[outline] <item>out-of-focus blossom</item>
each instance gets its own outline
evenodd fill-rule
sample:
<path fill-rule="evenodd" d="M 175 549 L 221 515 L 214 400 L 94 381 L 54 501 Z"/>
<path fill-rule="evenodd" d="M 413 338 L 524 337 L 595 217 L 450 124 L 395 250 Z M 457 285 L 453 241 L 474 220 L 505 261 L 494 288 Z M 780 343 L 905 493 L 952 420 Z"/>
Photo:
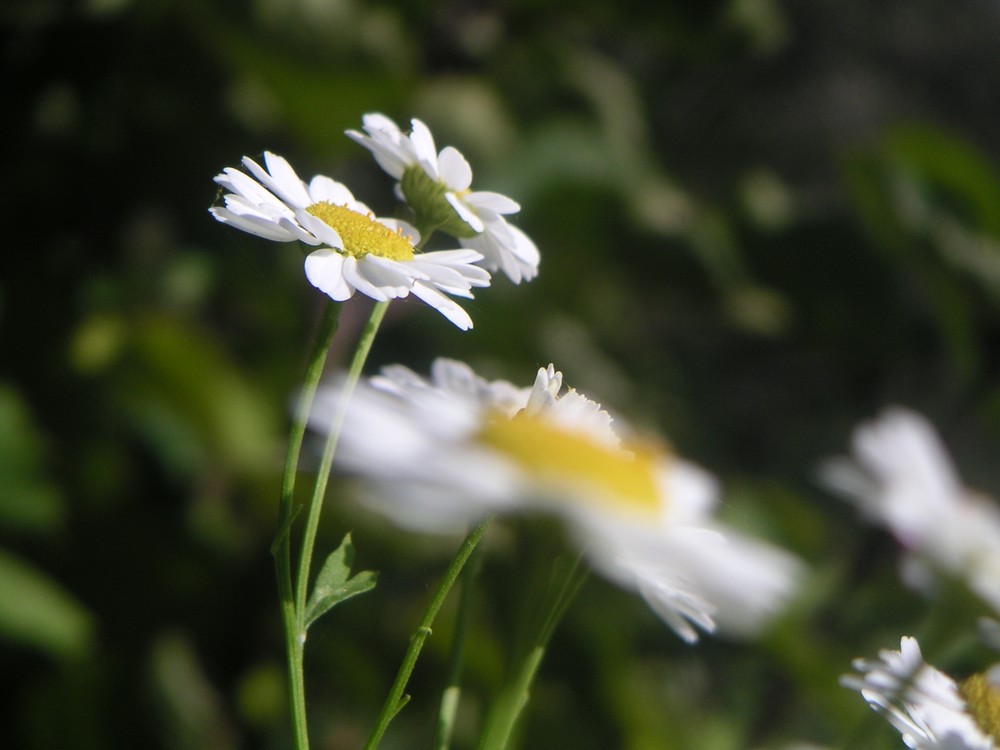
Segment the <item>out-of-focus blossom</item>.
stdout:
<path fill-rule="evenodd" d="M 832 460 L 824 467 L 822 475 L 828 486 L 851 499 L 866 516 L 887 527 L 909 553 L 904 570 L 908 581 L 918 583 L 928 580 L 930 573 L 925 564 L 967 581 L 971 589 L 1000 611 L 1000 507 L 993 500 L 963 486 L 947 453 L 932 425 L 922 415 L 900 408 L 887 409 L 878 419 L 858 427 L 853 436 L 853 457 Z"/>
<path fill-rule="evenodd" d="M 652 443 L 626 439 L 612 428 L 612 419 L 598 404 L 574 390 L 562 391 L 562 375 L 551 366 L 539 370 L 532 388 L 518 388 L 505 381 L 486 381 L 461 362 L 437 359 L 427 380 L 398 365 L 360 385 L 350 404 L 339 453 L 341 464 L 369 480 L 365 497 L 374 508 L 399 524 L 429 532 L 455 531 L 486 515 L 508 512 L 544 512 L 562 519 L 594 568 L 623 587 L 639 592 L 656 612 L 686 641 L 697 640 L 696 627 L 711 632 L 718 623 L 734 631 L 753 632 L 793 593 L 801 564 L 786 552 L 725 527 L 711 518 L 718 492 L 716 482 L 707 472 Z M 336 388 L 318 394 L 312 426 L 323 430 L 337 404 Z"/>

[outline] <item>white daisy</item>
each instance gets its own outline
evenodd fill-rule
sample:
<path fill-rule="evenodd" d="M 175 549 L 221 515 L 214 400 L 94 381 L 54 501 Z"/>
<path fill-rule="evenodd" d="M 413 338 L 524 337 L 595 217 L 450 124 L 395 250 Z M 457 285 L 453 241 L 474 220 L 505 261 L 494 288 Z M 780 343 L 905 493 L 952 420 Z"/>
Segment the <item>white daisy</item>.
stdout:
<path fill-rule="evenodd" d="M 472 170 L 464 156 L 454 147 L 447 146 L 438 153 L 430 130 L 418 119 L 411 120 L 411 131 L 408 135 L 402 132 L 395 122 L 382 114 L 373 113 L 363 116 L 363 131 L 348 130 L 347 135 L 370 151 L 380 166 L 395 179 L 401 196 L 413 209 L 420 225 L 440 228 L 458 238 L 462 244 L 483 254 L 483 265 L 491 271 L 500 269 L 515 283 L 534 278 L 537 274 L 540 257 L 537 247 L 523 232 L 507 222 L 504 217 L 520 210 L 520 205 L 508 197 L 495 192 L 471 190 Z"/>
<path fill-rule="evenodd" d="M 612 427 L 612 419 L 599 405 L 572 389 L 562 393 L 562 376 L 552 366 L 539 370 L 532 388 L 518 388 L 505 381 L 485 381 L 462 363 L 437 359 L 427 380 L 400 365 L 385 369 L 381 375 L 361 384 L 350 402 L 338 460 L 368 480 L 365 501 L 399 524 L 429 532 L 455 531 L 488 514 L 536 510 L 563 518 L 595 569 L 622 586 L 640 593 L 657 613 L 687 641 L 697 640 L 696 627 L 710 632 L 718 624 L 752 632 L 790 596 L 801 568 L 797 560 L 782 550 L 745 538 L 711 519 L 718 488 L 705 471 L 654 446 L 624 439 Z M 322 430 L 336 406 L 336 388 L 318 393 L 312 425 Z"/>
<path fill-rule="evenodd" d="M 992 709 L 995 717 L 996 688 L 989 683 L 987 675 L 977 675 L 959 685 L 950 677 L 924 662 L 918 643 L 913 637 L 902 637 L 899 651 L 881 650 L 878 660 L 856 659 L 852 665 L 861 675 L 846 675 L 841 680 L 842 685 L 859 691 L 872 708 L 882 714 L 901 734 L 905 745 L 916 750 L 993 750 L 998 746 L 987 728 L 982 727 L 976 717 L 985 717 Z"/>
<path fill-rule="evenodd" d="M 947 453 L 932 425 L 919 414 L 900 408 L 888 409 L 878 420 L 859 426 L 853 437 L 854 457 L 830 460 L 821 473 L 828 486 L 851 499 L 865 515 L 889 528 L 908 552 L 905 569 L 908 582 L 926 581 L 930 574 L 926 563 L 950 575 L 965 579 L 972 590 L 1000 611 L 1000 509 L 994 501 L 963 486 Z"/>
<path fill-rule="evenodd" d="M 434 308 L 464 331 L 473 326 L 470 316 L 447 295 L 472 298 L 471 288 L 489 285 L 489 274 L 476 264 L 484 257 L 470 248 L 421 253 L 414 250 L 420 234 L 406 222 L 377 217 L 342 184 L 322 175 L 316 176 L 308 184 L 301 180 L 285 159 L 265 151 L 265 169 L 246 156 L 242 163 L 251 174 L 228 167 L 214 180 L 228 191 L 223 197 L 224 205 L 209 208 L 215 219 L 265 239 L 283 242 L 299 241 L 316 248 L 305 260 L 305 274 L 311 283 L 336 301 L 347 300 L 357 291 L 381 302 L 413 294 Z"/>

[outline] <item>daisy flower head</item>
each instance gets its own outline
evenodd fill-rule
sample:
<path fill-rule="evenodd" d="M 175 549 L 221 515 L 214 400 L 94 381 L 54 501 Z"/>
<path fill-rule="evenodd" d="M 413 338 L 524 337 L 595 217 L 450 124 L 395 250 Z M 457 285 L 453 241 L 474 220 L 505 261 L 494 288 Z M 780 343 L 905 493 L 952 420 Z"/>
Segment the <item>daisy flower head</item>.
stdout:
<path fill-rule="evenodd" d="M 438 152 L 431 132 L 423 122 L 415 118 L 411 120 L 411 132 L 405 134 L 394 121 L 382 114 L 372 113 L 363 117 L 362 131 L 350 130 L 346 134 L 371 152 L 379 165 L 397 181 L 397 191 L 414 212 L 418 226 L 441 230 L 457 238 L 463 246 L 480 252 L 483 256 L 482 265 L 492 271 L 501 270 L 515 283 L 530 280 L 537 275 L 540 256 L 537 247 L 525 233 L 508 222 L 505 217 L 520 211 L 520 205 L 508 197 L 495 192 L 471 190 L 472 170 L 464 155 L 449 145 Z"/>
<path fill-rule="evenodd" d="M 419 232 L 404 221 L 376 217 L 345 185 L 320 174 L 306 184 L 284 158 L 265 151 L 264 166 L 245 156 L 242 163 L 247 171 L 227 167 L 214 180 L 226 190 L 222 205 L 208 209 L 218 221 L 265 239 L 282 242 L 298 241 L 315 248 L 305 259 L 305 272 L 309 282 L 333 299 L 342 302 L 358 292 L 381 302 L 414 294 L 464 331 L 472 327 L 471 317 L 451 297 L 472 298 L 471 288 L 489 286 L 490 274 L 477 264 L 484 256 L 469 248 L 427 252 L 418 252 Z"/>
<path fill-rule="evenodd" d="M 830 460 L 823 469 L 822 478 L 829 487 L 852 501 L 864 515 L 889 529 L 905 549 L 904 572 L 907 582 L 920 586 L 933 579 L 932 568 L 965 580 L 971 589 L 1000 612 L 1000 508 L 995 501 L 965 487 L 933 426 L 920 414 L 901 408 L 887 409 L 879 418 L 857 428 L 853 436 L 853 457 Z"/>
<path fill-rule="evenodd" d="M 598 404 L 577 391 L 563 388 L 562 375 L 551 365 L 538 371 L 530 388 L 482 378 L 461 362 L 436 360 L 427 379 L 400 365 L 360 384 L 349 405 L 338 457 L 342 466 L 365 480 L 362 500 L 394 522 L 425 532 L 455 532 L 488 515 L 503 513 L 543 513 L 561 520 L 594 569 L 614 582 L 643 596 L 655 612 L 686 641 L 697 640 L 697 629 L 712 632 L 717 625 L 752 633 L 793 593 L 801 565 L 792 555 L 726 528 L 711 517 L 718 496 L 715 480 L 705 471 L 650 442 L 630 439 Z M 339 391 L 335 387 L 317 394 L 312 427 L 322 430 L 335 410 Z"/>
<path fill-rule="evenodd" d="M 853 664 L 857 673 L 841 677 L 841 685 L 859 691 L 872 708 L 884 716 L 900 733 L 906 747 L 916 750 L 994 750 L 999 746 L 997 736 L 1000 729 L 1000 693 L 991 674 L 977 674 L 960 683 L 924 661 L 917 640 L 911 637 L 902 637 L 899 650 L 882 650 L 877 660 L 856 659 Z"/>

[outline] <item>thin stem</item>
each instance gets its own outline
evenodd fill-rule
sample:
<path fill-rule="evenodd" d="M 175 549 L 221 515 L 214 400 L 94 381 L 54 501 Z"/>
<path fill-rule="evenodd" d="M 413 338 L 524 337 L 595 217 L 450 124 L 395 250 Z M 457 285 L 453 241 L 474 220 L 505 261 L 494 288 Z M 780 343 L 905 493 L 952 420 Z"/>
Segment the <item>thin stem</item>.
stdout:
<path fill-rule="evenodd" d="M 299 457 L 309 414 L 330 346 L 337 329 L 341 305 L 329 301 L 325 306 L 320 324 L 306 369 L 305 381 L 300 392 L 291 427 L 281 483 L 278 524 L 279 531 L 272 547 L 274 556 L 286 650 L 294 743 L 295 750 L 307 750 L 309 746 L 307 729 L 301 645 L 299 638 L 291 574 L 290 526 L 294 518 L 293 495 Z"/>
<path fill-rule="evenodd" d="M 461 693 L 461 678 L 474 586 L 480 564 L 481 556 L 474 552 L 466 566 L 459 594 L 459 602 L 454 634 L 452 640 L 448 674 L 439 709 L 437 728 L 432 750 L 448 750 L 450 744 Z"/>
<path fill-rule="evenodd" d="M 410 638 L 410 642 L 394 682 L 387 696 L 370 737 L 364 746 L 365 750 L 373 750 L 377 748 L 390 722 L 408 701 L 409 697 L 404 695 L 404 690 L 426 640 L 431 633 L 431 627 L 439 610 L 470 556 L 491 523 L 491 519 L 486 519 L 473 529 L 465 539 L 449 565 L 420 623 Z"/>
<path fill-rule="evenodd" d="M 487 721 L 486 727 L 478 746 L 479 750 L 506 750 L 516 722 L 529 699 L 531 687 L 554 631 L 587 578 L 587 570 L 580 568 L 578 556 L 563 576 L 545 619 L 535 636 L 533 645 L 523 659 L 513 682 L 501 692 Z"/>
<path fill-rule="evenodd" d="M 301 646 L 305 639 L 305 611 L 313 550 L 324 498 L 332 466 L 333 459 L 351 397 L 359 379 L 376 334 L 387 309 L 389 301 L 376 303 L 361 335 L 344 384 L 340 392 L 336 411 L 330 426 L 312 496 L 309 502 L 306 524 L 303 534 L 301 554 L 299 561 L 295 603 L 297 637 Z"/>

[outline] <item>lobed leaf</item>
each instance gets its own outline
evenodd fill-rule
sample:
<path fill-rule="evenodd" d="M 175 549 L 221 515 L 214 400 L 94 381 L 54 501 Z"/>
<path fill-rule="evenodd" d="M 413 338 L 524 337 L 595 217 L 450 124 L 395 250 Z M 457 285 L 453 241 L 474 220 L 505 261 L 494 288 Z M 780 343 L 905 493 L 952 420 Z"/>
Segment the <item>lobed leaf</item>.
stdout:
<path fill-rule="evenodd" d="M 316 620 L 335 606 L 349 599 L 373 589 L 376 585 L 378 572 L 364 571 L 352 576 L 351 571 L 354 555 L 354 549 L 349 532 L 338 548 L 328 556 L 321 569 L 306 607 L 306 613 L 304 622 L 306 629 Z"/>

